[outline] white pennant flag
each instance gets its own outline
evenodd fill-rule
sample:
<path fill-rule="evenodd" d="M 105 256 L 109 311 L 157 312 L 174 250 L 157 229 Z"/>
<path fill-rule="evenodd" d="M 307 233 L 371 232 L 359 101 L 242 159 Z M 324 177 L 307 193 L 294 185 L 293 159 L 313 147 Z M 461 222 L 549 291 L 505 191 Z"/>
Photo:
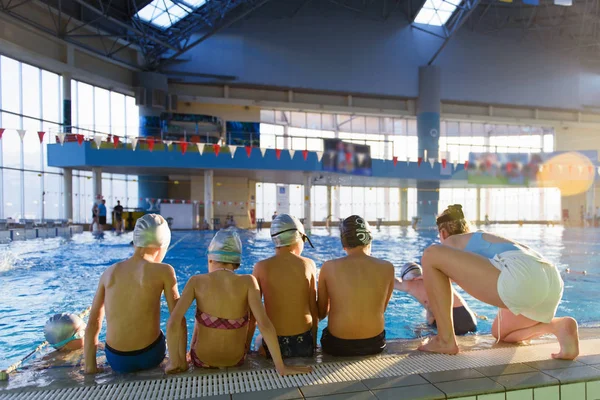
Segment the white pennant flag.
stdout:
<path fill-rule="evenodd" d="M 563 169 L 563 165 L 561 164 L 558 165 L 559 172 L 561 172 L 562 174 Z"/>
<path fill-rule="evenodd" d="M 266 153 L 267 149 L 268 148 L 260 148 L 261 153 L 262 157 L 264 157 Z"/>
<path fill-rule="evenodd" d="M 540 173 L 543 172 L 544 168 L 544 166 L 542 163 L 540 166 L 539 164 L 538 170 Z"/>
<path fill-rule="evenodd" d="M 429 158 L 429 162 L 432 168 L 434 167 L 435 159 L 433 158 Z"/>
<path fill-rule="evenodd" d="M 362 164 L 366 156 L 364 153 L 357 153 L 357 158 L 359 166 Z"/>
<path fill-rule="evenodd" d="M 318 162 L 321 162 L 322 158 L 324 153 L 321 151 L 317 151 L 316 154 L 317 154 Z"/>
<path fill-rule="evenodd" d="M 27 132 L 25 131 L 27 130 L 19 129 L 17 131 L 20 137 L 21 141 L 23 141 L 25 133 Z"/>
<path fill-rule="evenodd" d="M 204 151 L 205 144 L 201 143 L 196 143 L 196 145 L 198 149 L 199 154 L 202 155 L 203 155 L 203 151 Z"/>
<path fill-rule="evenodd" d="M 169 199 L 170 203 L 173 204 L 174 203 L 174 199 Z"/>
<path fill-rule="evenodd" d="M 102 138 L 100 136 L 96 135 L 95 137 L 94 135 L 94 141 L 96 145 L 97 149 L 101 149 L 100 148 L 102 142 Z"/>
<path fill-rule="evenodd" d="M 65 139 L 66 133 L 59 132 L 58 134 L 57 132 L 58 140 L 59 138 L 59 143 L 62 145 L 60 146 L 64 145 L 64 141 Z"/>
<path fill-rule="evenodd" d="M 456 172 L 457 167 L 459 162 L 457 160 L 453 161 L 454 172 L 455 170 Z"/>
<path fill-rule="evenodd" d="M 234 158 L 235 153 L 238 147 L 237 145 L 229 145 L 228 148 L 229 146 L 230 155 L 231 153 L 231 158 Z"/>
<path fill-rule="evenodd" d="M 579 175 L 581 175 L 583 173 L 584 167 L 580 165 L 578 167 Z"/>
<path fill-rule="evenodd" d="M 132 147 L 132 150 L 135 151 L 137 146 L 138 140 L 138 138 L 135 138 L 133 137 L 129 139 Z"/>
<path fill-rule="evenodd" d="M 166 144 L 167 150 L 169 150 L 172 143 L 172 140 L 165 140 L 164 142 L 165 146 Z"/>
<path fill-rule="evenodd" d="M 290 149 L 289 151 L 288 149 L 289 154 L 291 159 L 293 159 L 295 154 L 295 150 Z"/>

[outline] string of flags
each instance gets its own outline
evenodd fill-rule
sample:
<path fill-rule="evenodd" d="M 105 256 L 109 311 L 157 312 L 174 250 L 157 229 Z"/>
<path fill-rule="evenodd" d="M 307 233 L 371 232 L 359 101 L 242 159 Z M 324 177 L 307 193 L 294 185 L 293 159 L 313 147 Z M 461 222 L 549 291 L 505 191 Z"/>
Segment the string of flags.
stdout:
<path fill-rule="evenodd" d="M 121 136 L 108 134 L 106 138 L 95 134 L 91 138 L 79 133 L 56 132 L 56 141 L 63 146 L 65 142 L 77 142 L 80 147 L 86 141 L 93 142 L 99 151 L 104 143 L 111 143 L 114 149 L 124 148 L 136 151 L 140 143 L 144 143 L 149 151 L 153 152 L 157 144 L 162 144 L 168 152 L 177 145 L 182 154 L 186 154 L 190 145 L 195 145 L 198 152 L 202 157 L 208 145 L 217 158 L 221 153 L 222 148 L 227 148 L 230 157 L 234 158 L 237 150 L 243 147 L 249 159 L 257 147 L 252 146 L 224 145 L 219 144 L 201 143 L 198 137 L 192 137 L 191 142 L 185 141 L 163 140 L 152 137 L 126 137 L 124 142 Z M 578 166 L 546 163 L 548 164 L 541 164 L 537 167 L 540 173 L 547 169 L 551 173 L 555 166 L 560 174 L 566 171 L 571 175 L 575 170 L 582 176 L 586 169 L 582 164 Z M 417 166 L 421 167 L 424 162 L 428 162 L 433 169 L 438 161 L 443 169 L 448 168 L 449 162 L 448 158 L 442 158 L 428 157 L 428 153 L 425 149 L 422 157 L 417 157 Z M 527 168 L 517 163 L 510 163 L 502 164 L 498 161 L 494 166 L 501 168 L 505 168 L 507 172 L 518 171 Z M 306 149 L 300 151 L 305 162 L 311 152 L 316 154 L 318 162 L 322 161 L 324 151 L 310 151 Z M 462 163 L 454 159 L 451 164 L 455 173 L 461 163 L 465 170 L 469 170 L 470 165 L 468 159 Z M 23 143 L 27 131 L 23 129 L 15 129 Z M 46 131 L 37 131 L 39 142 L 43 143 Z M 273 149 L 277 160 L 281 159 L 283 149 Z M 297 150 L 291 149 L 285 149 L 289 155 L 290 159 L 294 159 Z M 594 166 L 588 165 L 587 171 L 589 175 L 594 174 Z M 397 156 L 393 156 L 392 161 L 395 168 L 400 160 Z M 357 157 L 360 164 L 364 159 L 365 155 L 358 152 Z M 258 148 L 264 159 L 268 148 Z M 0 141 L 6 132 L 6 128 L 0 128 Z M 480 169 L 482 165 L 480 161 L 475 161 L 473 167 Z M 406 157 L 405 162 L 408 167 L 412 161 L 410 157 Z M 351 161 L 352 154 L 346 152 L 346 160 Z M 484 167 L 489 170 L 492 166 L 487 161 Z M 600 176 L 600 165 L 596 170 Z M 336 153 L 335 149 L 330 151 Z"/>

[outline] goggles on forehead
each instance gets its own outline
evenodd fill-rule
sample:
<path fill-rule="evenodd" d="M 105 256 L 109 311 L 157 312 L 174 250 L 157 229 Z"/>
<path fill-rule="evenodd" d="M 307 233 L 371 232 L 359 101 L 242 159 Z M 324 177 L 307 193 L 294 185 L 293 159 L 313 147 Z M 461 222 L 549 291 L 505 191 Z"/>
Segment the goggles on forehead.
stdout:
<path fill-rule="evenodd" d="M 273 238 L 284 233 L 294 231 L 298 231 L 300 234 L 302 239 L 305 244 L 308 240 L 308 242 L 313 249 L 314 247 L 309 237 L 305 234 L 300 232 L 298 230 L 297 228 L 292 228 L 290 229 L 284 230 L 280 232 L 271 235 L 272 239 Z"/>

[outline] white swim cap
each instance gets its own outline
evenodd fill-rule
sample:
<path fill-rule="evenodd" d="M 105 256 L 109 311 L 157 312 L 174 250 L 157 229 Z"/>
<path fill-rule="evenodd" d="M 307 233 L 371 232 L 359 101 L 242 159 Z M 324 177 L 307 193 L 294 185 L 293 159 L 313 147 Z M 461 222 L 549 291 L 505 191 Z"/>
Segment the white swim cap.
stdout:
<path fill-rule="evenodd" d="M 168 224 L 164 218 L 157 214 L 146 214 L 137 220 L 136 223 L 133 234 L 133 242 L 135 247 L 144 248 L 165 248 L 169 246 L 171 238 L 171 233 Z"/>
<path fill-rule="evenodd" d="M 280 214 L 272 221 L 270 231 L 271 237 L 276 247 L 282 247 L 292 245 L 299 242 L 308 240 L 310 245 L 314 248 L 312 244 L 305 233 L 304 227 L 300 221 L 295 217 L 288 214 Z"/>
<path fill-rule="evenodd" d="M 241 264 L 242 244 L 235 227 L 231 227 L 217 232 L 217 233 L 213 238 L 208 248 L 208 260 L 231 264 Z"/>
<path fill-rule="evenodd" d="M 85 322 L 78 316 L 73 314 L 54 314 L 46 323 L 44 327 L 44 335 L 49 344 L 57 349 L 61 348 L 73 340 L 81 339 L 83 336 L 79 334 L 86 326 Z"/>
<path fill-rule="evenodd" d="M 410 262 L 402 266 L 400 275 L 403 281 L 408 281 L 416 279 L 422 277 L 422 269 L 420 265 L 414 262 Z"/>

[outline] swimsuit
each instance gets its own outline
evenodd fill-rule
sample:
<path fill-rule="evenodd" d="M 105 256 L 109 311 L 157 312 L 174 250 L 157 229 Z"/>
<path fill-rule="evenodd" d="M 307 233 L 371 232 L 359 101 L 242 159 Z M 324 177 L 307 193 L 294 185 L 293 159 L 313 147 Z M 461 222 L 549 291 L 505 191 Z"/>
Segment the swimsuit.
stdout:
<path fill-rule="evenodd" d="M 468 333 L 475 332 L 477 331 L 477 322 L 473 313 L 469 311 L 466 307 L 462 306 L 458 307 L 453 307 L 453 314 L 454 330 L 456 335 L 464 335 Z M 435 320 L 431 325 L 432 327 L 437 328 Z"/>
<path fill-rule="evenodd" d="M 234 329 L 239 329 L 247 325 L 249 320 L 249 314 L 247 314 L 243 317 L 236 319 L 229 319 L 211 316 L 211 315 L 197 309 L 195 317 L 197 323 L 208 328 L 229 330 Z M 216 368 L 205 363 L 198 358 L 193 345 L 190 354 L 193 363 L 196 367 L 203 368 Z M 243 356 L 235 366 L 239 366 L 244 364 L 246 351 Z"/>
<path fill-rule="evenodd" d="M 557 268 L 535 251 L 520 245 L 509 243 L 492 243 L 485 240 L 482 232 L 475 232 L 470 239 L 464 250 L 488 258 L 492 265 L 500 271 L 497 286 L 499 297 L 510 311 L 516 315 L 521 314 L 532 320 L 543 323 L 549 323 L 554 317 L 563 293 L 564 283 Z"/>
<path fill-rule="evenodd" d="M 283 358 L 298 357 L 312 357 L 314 354 L 314 338 L 313 338 L 312 329 L 301 334 L 289 336 L 278 336 L 278 340 L 281 352 Z M 268 358 L 272 358 L 267 346 L 263 338 L 263 347 Z"/>
<path fill-rule="evenodd" d="M 109 346 L 106 342 L 105 349 L 106 358 L 113 371 L 120 373 L 126 373 L 149 369 L 156 367 L 162 362 L 166 355 L 166 345 L 165 336 L 161 330 L 159 337 L 150 345 L 140 350 L 128 351 L 118 351 Z"/>
<path fill-rule="evenodd" d="M 385 330 L 375 337 L 364 339 L 344 339 L 338 338 L 332 335 L 326 327 L 321 335 L 321 345 L 324 353 L 334 356 L 362 356 L 378 354 L 382 352 L 386 347 Z"/>

